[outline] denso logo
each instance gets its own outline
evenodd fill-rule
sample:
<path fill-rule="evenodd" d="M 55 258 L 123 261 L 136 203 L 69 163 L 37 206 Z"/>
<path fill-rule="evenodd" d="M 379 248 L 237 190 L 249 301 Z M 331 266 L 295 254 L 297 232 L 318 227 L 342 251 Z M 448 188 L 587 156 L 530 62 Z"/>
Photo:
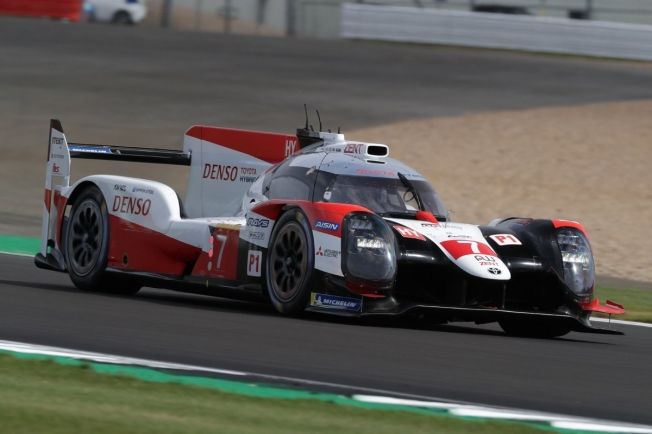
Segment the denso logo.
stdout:
<path fill-rule="evenodd" d="M 334 231 L 338 230 L 339 226 L 339 224 L 334 223 L 326 221 L 321 221 L 321 220 L 316 222 L 315 227 L 315 228 L 319 229 L 323 229 L 327 230 Z"/>
<path fill-rule="evenodd" d="M 208 164 L 208 163 L 204 165 L 203 176 L 204 179 L 208 179 L 228 181 L 235 181 L 237 177 L 239 168 L 236 166 L 216 164 Z"/>
<path fill-rule="evenodd" d="M 260 218 L 248 218 L 247 221 L 247 225 L 250 226 L 255 227 L 266 228 L 270 225 L 268 224 L 270 223 L 268 219 Z"/>
<path fill-rule="evenodd" d="M 147 216 L 150 212 L 151 206 L 151 200 L 149 199 L 136 198 L 124 196 L 115 196 L 113 203 L 112 211 L 127 214 Z"/>

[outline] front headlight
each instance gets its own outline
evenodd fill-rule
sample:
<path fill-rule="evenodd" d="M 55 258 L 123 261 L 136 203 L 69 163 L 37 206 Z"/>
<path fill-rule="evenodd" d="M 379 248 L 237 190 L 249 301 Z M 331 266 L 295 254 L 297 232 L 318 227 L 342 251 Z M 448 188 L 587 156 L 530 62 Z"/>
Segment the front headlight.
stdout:
<path fill-rule="evenodd" d="M 378 287 L 385 287 L 391 285 L 395 279 L 397 267 L 394 234 L 382 218 L 372 214 L 364 213 L 352 213 L 345 218 L 343 228 L 343 238 L 344 252 L 342 266 L 346 277 L 354 282 L 371 284 Z"/>
<path fill-rule="evenodd" d="M 587 239 L 583 233 L 576 229 L 570 228 L 563 228 L 558 230 L 557 235 L 557 239 L 562 258 L 564 279 L 568 287 L 577 295 L 588 295 L 592 293 L 595 279 L 595 269 L 593 257 L 590 245 Z"/>

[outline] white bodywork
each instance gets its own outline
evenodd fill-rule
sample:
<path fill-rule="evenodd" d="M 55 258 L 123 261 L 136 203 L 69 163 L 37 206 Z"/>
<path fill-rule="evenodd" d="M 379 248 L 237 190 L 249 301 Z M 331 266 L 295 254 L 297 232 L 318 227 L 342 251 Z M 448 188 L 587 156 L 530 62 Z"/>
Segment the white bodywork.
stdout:
<path fill-rule="evenodd" d="M 239 214 L 242 208 L 242 200 L 249 188 L 271 164 L 248 154 L 222 146 L 218 144 L 186 135 L 184 139 L 184 151 L 189 152 L 193 155 L 184 207 L 189 217 L 218 216 L 235 216 Z"/>
<path fill-rule="evenodd" d="M 389 221 L 410 229 L 434 242 L 451 261 L 467 273 L 480 278 L 495 280 L 508 280 L 512 277 L 508 268 L 487 243 L 479 228 L 474 225 L 458 223 L 431 223 L 417 220 L 397 219 L 386 219 Z"/>
<path fill-rule="evenodd" d="M 119 13 L 123 12 L 129 15 L 132 23 L 137 23 L 143 20 L 147 13 L 147 9 L 144 0 L 136 0 L 129 2 L 126 0 L 85 0 L 84 5 L 84 10 L 94 20 L 100 22 L 112 22 Z"/>

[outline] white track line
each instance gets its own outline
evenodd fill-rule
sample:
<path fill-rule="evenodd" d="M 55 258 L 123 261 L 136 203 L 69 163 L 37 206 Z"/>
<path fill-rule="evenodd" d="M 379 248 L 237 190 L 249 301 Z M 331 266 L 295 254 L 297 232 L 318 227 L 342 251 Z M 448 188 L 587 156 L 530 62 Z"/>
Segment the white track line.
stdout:
<path fill-rule="evenodd" d="M 427 401 L 410 400 L 380 396 L 364 395 L 354 395 L 353 398 L 363 402 L 407 406 L 411 407 L 445 409 L 452 415 L 464 417 L 474 417 L 486 419 L 499 419 L 515 421 L 544 422 L 561 429 L 570 429 L 580 431 L 638 434 L 652 434 L 652 426 L 648 426 L 605 421 L 595 419 L 560 415 L 549 413 L 507 409 L 503 408 L 477 405 L 460 405 Z"/>
<path fill-rule="evenodd" d="M 635 425 L 539 412 L 440 400 L 434 398 L 414 399 L 418 396 L 397 393 L 368 388 L 360 388 L 352 386 L 285 377 L 220 369 L 112 355 L 102 353 L 79 351 L 70 349 L 10 341 L 0 340 L 0 349 L 12 352 L 78 359 L 104 363 L 141 366 L 150 368 L 200 372 L 234 376 L 241 378 L 247 377 L 272 379 L 292 384 L 315 385 L 352 391 L 378 393 L 383 395 L 375 395 L 353 394 L 352 398 L 361 402 L 395 405 L 442 410 L 457 416 L 547 423 L 556 428 L 581 431 L 638 434 L 652 434 L 652 426 Z M 396 397 L 409 395 L 409 399 Z"/>
<path fill-rule="evenodd" d="M 103 363 L 126 365 L 135 365 L 152 368 L 163 369 L 186 371 L 194 371 L 224 375 L 239 376 L 247 376 L 244 372 L 211 368 L 182 364 L 164 362 L 98 353 L 80 351 L 62 348 L 30 344 L 11 341 L 0 340 L 0 350 L 4 350 L 27 354 L 45 355 L 55 357 L 65 357 L 82 360 L 88 360 Z"/>
<path fill-rule="evenodd" d="M 0 251 L 0 254 L 13 256 L 28 257 L 34 257 L 35 255 L 36 254 L 17 253 L 4 251 Z"/>
<path fill-rule="evenodd" d="M 597 322 L 617 324 L 622 325 L 642 327 L 648 328 L 652 328 L 652 323 L 647 323 L 631 321 L 612 319 L 597 317 L 593 317 L 589 320 L 592 322 Z"/>

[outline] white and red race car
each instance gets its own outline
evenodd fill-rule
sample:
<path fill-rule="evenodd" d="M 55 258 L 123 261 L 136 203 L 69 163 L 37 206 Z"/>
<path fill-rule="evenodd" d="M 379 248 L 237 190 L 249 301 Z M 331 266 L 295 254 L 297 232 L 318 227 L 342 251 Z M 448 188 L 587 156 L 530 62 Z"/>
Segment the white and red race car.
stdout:
<path fill-rule="evenodd" d="M 185 133 L 183 151 L 67 143 L 60 121 L 51 120 L 41 250 L 35 257 L 36 266 L 68 273 L 77 288 L 134 294 L 144 285 L 235 298 L 269 300 L 280 313 L 297 314 L 306 310 L 352 316 L 413 314 L 438 322 L 456 321 L 497 322 L 510 334 L 557 337 L 571 331 L 617 333 L 593 328 L 588 320 L 592 312 L 624 313 L 622 306 L 609 302 L 603 306 L 593 297 L 594 261 L 585 228 L 575 221 L 520 218 L 499 219 L 485 226 L 448 222 L 443 204 L 426 179 L 415 170 L 390 157 L 387 145 L 346 140 L 343 134 L 299 129 L 296 136 L 194 125 Z M 187 192 L 183 202 L 172 188 L 156 181 L 114 175 L 92 175 L 70 184 L 71 157 L 190 166 Z"/>

